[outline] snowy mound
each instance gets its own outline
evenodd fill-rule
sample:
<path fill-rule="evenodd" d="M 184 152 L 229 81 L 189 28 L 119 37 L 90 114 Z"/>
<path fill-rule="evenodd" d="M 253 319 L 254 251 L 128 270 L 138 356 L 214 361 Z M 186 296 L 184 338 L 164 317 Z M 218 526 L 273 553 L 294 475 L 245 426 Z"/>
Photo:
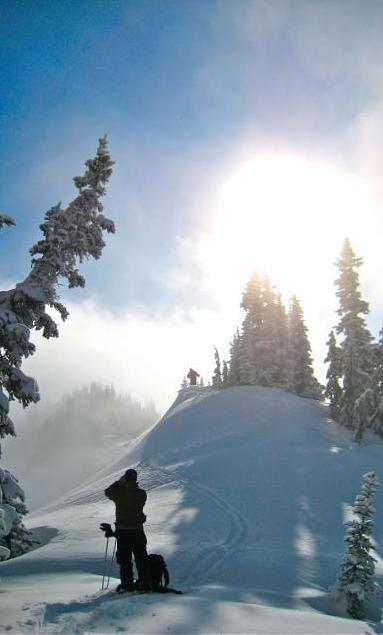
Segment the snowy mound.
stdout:
<path fill-rule="evenodd" d="M 46 545 L 15 560 L 0 565 L 2 579 L 18 575 L 44 575 L 53 572 L 102 575 L 104 542 L 98 523 L 113 520 L 113 506 L 103 495 L 103 489 L 129 466 L 138 466 L 140 484 L 148 491 L 147 530 L 149 551 L 162 553 L 168 561 L 173 585 L 189 590 L 208 585 L 221 600 L 237 597 L 240 590 L 263 604 L 296 609 L 304 601 L 305 610 L 311 610 L 334 581 L 344 550 L 344 519 L 360 488 L 362 475 L 373 469 L 383 482 L 383 443 L 378 439 L 369 439 L 360 447 L 352 443 L 348 431 L 329 420 L 326 406 L 276 389 L 243 386 L 215 392 L 208 389 L 182 391 L 173 406 L 160 421 L 134 443 L 109 467 L 102 470 L 86 483 L 52 505 L 31 515 L 30 526 L 56 528 L 59 532 Z M 376 495 L 375 506 L 381 510 L 383 502 L 383 486 Z M 382 521 L 377 515 L 375 537 L 382 537 Z M 338 632 L 359 632 L 345 627 L 337 623 Z M 302 632 L 291 625 L 285 632 Z M 234 596 L 221 588 L 236 589 Z"/>

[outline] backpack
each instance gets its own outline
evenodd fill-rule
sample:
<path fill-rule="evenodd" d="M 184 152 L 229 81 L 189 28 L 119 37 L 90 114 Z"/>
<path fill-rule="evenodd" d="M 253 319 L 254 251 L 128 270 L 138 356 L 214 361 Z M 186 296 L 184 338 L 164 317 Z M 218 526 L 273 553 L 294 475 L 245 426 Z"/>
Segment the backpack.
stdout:
<path fill-rule="evenodd" d="M 149 567 L 151 580 L 152 590 L 155 591 L 168 587 L 170 579 L 166 563 L 164 559 L 161 555 L 157 554 L 149 554 L 148 557 Z"/>
<path fill-rule="evenodd" d="M 157 554 L 149 554 L 148 557 L 149 569 L 150 573 L 152 590 L 153 592 L 182 594 L 182 591 L 180 591 L 173 589 L 168 586 L 170 581 L 168 569 L 166 563 L 164 559 L 161 555 Z"/>

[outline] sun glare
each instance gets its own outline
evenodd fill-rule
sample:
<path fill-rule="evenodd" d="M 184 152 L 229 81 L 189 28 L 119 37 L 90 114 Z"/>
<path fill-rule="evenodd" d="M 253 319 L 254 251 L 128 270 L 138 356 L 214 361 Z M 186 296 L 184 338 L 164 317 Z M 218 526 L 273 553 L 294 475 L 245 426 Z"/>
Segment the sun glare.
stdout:
<path fill-rule="evenodd" d="M 366 219 L 370 213 L 369 191 L 362 181 L 333 167 L 288 154 L 261 154 L 247 161 L 230 175 L 218 193 L 210 232 L 201 243 L 201 258 L 212 286 L 224 295 L 243 288 L 252 269 L 268 273 L 279 290 L 284 294 L 312 295 L 323 276 L 333 275 L 333 266 L 345 237 L 360 239 Z"/>

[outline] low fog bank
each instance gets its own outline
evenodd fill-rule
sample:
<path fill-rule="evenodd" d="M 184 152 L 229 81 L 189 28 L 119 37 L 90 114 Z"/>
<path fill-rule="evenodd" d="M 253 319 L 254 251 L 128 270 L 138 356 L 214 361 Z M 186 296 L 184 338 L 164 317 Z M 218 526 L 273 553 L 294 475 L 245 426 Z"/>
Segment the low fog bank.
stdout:
<path fill-rule="evenodd" d="M 41 403 L 24 411 L 16 420 L 17 438 L 3 441 L 4 466 L 18 478 L 25 492 L 29 509 L 34 509 L 50 502 L 95 473 L 120 452 L 123 445 L 135 438 L 154 423 L 159 416 L 152 403 L 143 405 L 128 395 L 116 394 L 114 388 L 93 383 L 64 396 L 58 404 L 50 405 Z"/>

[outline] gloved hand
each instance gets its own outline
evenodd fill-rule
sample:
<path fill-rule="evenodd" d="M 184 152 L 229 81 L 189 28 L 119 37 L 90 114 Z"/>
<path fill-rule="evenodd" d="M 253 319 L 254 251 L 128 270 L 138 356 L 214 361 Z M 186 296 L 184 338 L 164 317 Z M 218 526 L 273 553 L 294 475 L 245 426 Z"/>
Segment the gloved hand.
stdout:
<path fill-rule="evenodd" d="M 112 529 L 111 525 L 108 523 L 101 523 L 100 525 L 100 529 L 105 532 L 105 537 L 108 538 L 115 536 L 115 534 Z"/>

